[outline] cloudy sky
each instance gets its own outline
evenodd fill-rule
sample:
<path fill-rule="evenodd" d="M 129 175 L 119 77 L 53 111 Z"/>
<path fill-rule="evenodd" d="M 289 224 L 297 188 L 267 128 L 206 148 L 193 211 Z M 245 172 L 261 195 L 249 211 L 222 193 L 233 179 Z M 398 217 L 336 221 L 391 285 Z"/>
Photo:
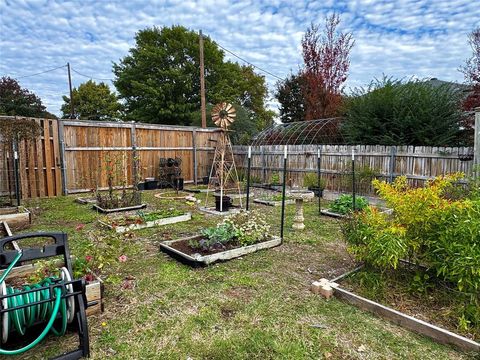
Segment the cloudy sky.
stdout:
<path fill-rule="evenodd" d="M 22 85 L 41 97 L 50 112 L 60 114 L 61 96 L 68 92 L 66 67 L 35 76 L 30 75 L 70 63 L 73 68 L 73 82 L 76 87 L 90 77 L 97 79 L 113 79 L 112 64 L 125 56 L 134 43 L 134 34 L 145 27 L 179 24 L 195 30 L 201 29 L 218 43 L 251 62 L 282 78 L 301 66 L 300 45 L 302 34 L 311 22 L 322 22 L 327 14 L 334 12 L 341 14 L 343 31 L 352 31 L 356 42 L 351 57 L 351 69 L 347 87 L 366 85 L 374 78 L 384 74 L 395 77 L 436 77 L 444 80 L 464 81 L 457 69 L 472 53 L 467 43 L 467 34 L 475 27 L 480 25 L 480 0 L 325 0 L 309 1 L 253 0 L 193 1 L 189 0 L 157 1 L 129 0 L 80 0 L 72 1 L 50 0 L 0 0 L 0 76 L 16 77 Z M 276 79 L 265 73 L 269 88 L 273 89 Z M 236 59 L 227 54 L 227 58 Z"/>

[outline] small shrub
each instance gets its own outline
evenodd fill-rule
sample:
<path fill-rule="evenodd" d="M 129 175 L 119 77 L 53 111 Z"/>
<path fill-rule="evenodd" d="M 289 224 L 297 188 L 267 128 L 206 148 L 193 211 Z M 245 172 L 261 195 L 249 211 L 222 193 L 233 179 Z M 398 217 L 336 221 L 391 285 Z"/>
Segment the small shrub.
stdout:
<path fill-rule="evenodd" d="M 451 187 L 463 178 L 463 174 L 454 174 L 429 181 L 424 188 L 410 188 L 405 177 L 398 178 L 391 184 L 376 180 L 372 183 L 382 198 L 386 200 L 388 207 L 393 208 L 393 214 L 389 216 L 374 210 L 357 214 L 343 225 L 343 230 L 348 246 L 348 250 L 354 254 L 357 259 L 383 269 L 391 268 L 396 269 L 400 259 L 408 259 L 417 264 L 422 265 L 427 269 L 412 280 L 411 288 L 418 292 L 425 292 L 432 276 L 454 286 L 471 300 L 459 318 L 462 326 L 480 323 L 478 312 L 468 310 L 472 304 L 478 308 L 480 303 L 480 199 L 470 198 L 454 200 L 447 197 Z M 429 274 L 429 278 L 425 278 L 425 274 Z"/>
<path fill-rule="evenodd" d="M 279 185 L 280 183 L 280 176 L 278 172 L 274 172 L 273 174 L 272 172 L 271 179 L 270 183 L 273 185 Z"/>
<path fill-rule="evenodd" d="M 329 205 L 329 210 L 338 214 L 346 215 L 353 211 L 353 196 L 348 194 L 343 194 Z M 363 210 L 367 208 L 369 204 L 367 200 L 363 197 L 357 196 L 355 200 L 355 210 L 359 211 Z"/>
<path fill-rule="evenodd" d="M 264 241 L 269 237 L 270 225 L 267 223 L 264 215 L 256 211 L 245 211 L 227 216 L 224 220 L 224 224 L 231 224 L 237 231 L 237 239 L 241 246 L 245 246 Z"/>
<path fill-rule="evenodd" d="M 306 188 L 317 188 L 318 186 L 318 175 L 314 173 L 308 173 L 304 175 L 303 180 L 303 186 Z M 320 178 L 320 190 L 324 190 L 326 185 L 326 181 L 324 179 Z"/>

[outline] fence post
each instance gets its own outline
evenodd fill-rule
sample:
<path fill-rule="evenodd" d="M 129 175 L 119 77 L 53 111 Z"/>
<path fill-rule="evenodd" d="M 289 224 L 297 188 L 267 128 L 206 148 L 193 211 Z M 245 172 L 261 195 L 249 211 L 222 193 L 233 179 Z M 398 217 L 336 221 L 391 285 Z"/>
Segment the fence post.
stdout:
<path fill-rule="evenodd" d="M 194 183 L 196 186 L 198 182 L 197 163 L 197 157 L 196 138 L 196 129 L 193 129 L 192 132 L 192 141 L 193 161 L 193 176 Z"/>
<path fill-rule="evenodd" d="M 261 153 L 262 171 L 262 184 L 265 184 L 266 182 L 266 168 L 265 151 L 264 146 L 261 146 Z"/>
<path fill-rule="evenodd" d="M 477 107 L 475 110 L 474 139 L 474 165 L 479 166 L 480 166 L 480 107 Z M 480 169 L 476 169 L 475 173 L 477 177 L 480 177 Z"/>
<path fill-rule="evenodd" d="M 132 121 L 131 130 L 131 135 L 132 157 L 132 184 L 134 187 L 138 187 L 139 178 L 138 177 L 138 160 L 137 153 L 136 132 L 136 126 L 135 121 Z"/>
<path fill-rule="evenodd" d="M 396 156 L 397 150 L 396 146 L 391 146 L 390 149 L 390 154 L 389 173 L 389 182 L 392 183 L 394 179 L 395 175 Z"/>
<path fill-rule="evenodd" d="M 58 135 L 60 150 L 60 168 L 61 172 L 62 188 L 62 195 L 66 195 L 68 194 L 67 185 L 67 177 L 65 163 L 65 151 L 64 130 L 64 124 L 63 120 L 59 119 L 58 122 Z"/>

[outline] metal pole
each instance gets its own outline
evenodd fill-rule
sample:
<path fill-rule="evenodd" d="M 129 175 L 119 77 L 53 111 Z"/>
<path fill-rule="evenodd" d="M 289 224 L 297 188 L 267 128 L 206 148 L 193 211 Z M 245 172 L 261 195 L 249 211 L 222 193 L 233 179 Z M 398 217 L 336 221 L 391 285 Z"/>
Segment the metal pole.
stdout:
<path fill-rule="evenodd" d="M 197 185 L 198 183 L 198 178 L 197 161 L 197 157 L 196 138 L 196 131 L 195 128 L 192 132 L 192 142 L 193 162 L 193 176 L 194 184 Z"/>
<path fill-rule="evenodd" d="M 281 243 L 283 243 L 284 236 L 285 204 L 286 189 L 287 169 L 287 159 L 288 147 L 289 146 L 285 145 L 284 152 L 283 176 L 282 193 L 282 198 L 281 219 Z"/>
<path fill-rule="evenodd" d="M 60 168 L 61 172 L 62 188 L 62 195 L 67 195 L 68 191 L 67 190 L 67 179 L 66 168 L 65 151 L 64 130 L 64 124 L 62 120 L 58 120 L 58 134 L 60 150 Z"/>
<path fill-rule="evenodd" d="M 73 119 L 75 118 L 74 102 L 73 97 L 72 85 L 71 76 L 70 65 L 71 64 L 67 63 L 68 75 L 69 86 L 70 100 L 70 107 L 71 111 L 70 118 Z"/>
<path fill-rule="evenodd" d="M 354 213 L 356 210 L 356 195 L 355 176 L 355 151 L 353 147 L 352 150 L 352 208 Z"/>
<path fill-rule="evenodd" d="M 201 124 L 202 128 L 206 128 L 206 109 L 205 88 L 205 82 L 204 75 L 205 77 L 204 64 L 204 60 L 203 37 L 202 32 L 200 29 L 199 34 L 199 40 L 200 62 L 200 81 L 201 103 Z"/>
<path fill-rule="evenodd" d="M 247 177 L 247 182 L 246 197 L 247 195 L 246 204 L 246 209 L 247 211 L 249 210 L 249 206 L 250 188 L 250 182 L 251 164 L 251 146 L 249 146 L 248 149 L 248 154 Z"/>
<path fill-rule="evenodd" d="M 321 213 L 321 188 L 320 190 L 321 184 L 321 144 L 318 148 L 317 155 L 317 178 L 318 198 L 318 210 L 319 216 Z"/>
<path fill-rule="evenodd" d="M 139 169 L 138 162 L 137 148 L 136 139 L 136 126 L 134 121 L 132 121 L 131 130 L 131 135 L 132 157 L 132 161 L 133 159 L 132 166 L 133 164 L 132 173 L 132 179 L 133 185 L 136 190 L 138 190 L 139 175 L 138 173 Z"/>
<path fill-rule="evenodd" d="M 20 189 L 20 182 L 19 169 L 18 148 L 18 143 L 17 139 L 14 139 L 13 144 L 14 162 L 14 166 L 15 186 L 15 194 L 17 202 L 17 206 L 21 206 L 21 199 L 20 201 L 21 196 Z"/>
<path fill-rule="evenodd" d="M 474 172 L 474 176 L 479 177 L 480 177 L 480 165 L 480 107 L 479 107 L 475 109 L 475 114 L 474 135 L 474 164 L 477 167 Z"/>
<path fill-rule="evenodd" d="M 393 182 L 394 178 L 395 167 L 396 155 L 396 146 L 391 146 L 390 150 L 390 155 L 389 174 L 389 181 L 390 183 Z"/>

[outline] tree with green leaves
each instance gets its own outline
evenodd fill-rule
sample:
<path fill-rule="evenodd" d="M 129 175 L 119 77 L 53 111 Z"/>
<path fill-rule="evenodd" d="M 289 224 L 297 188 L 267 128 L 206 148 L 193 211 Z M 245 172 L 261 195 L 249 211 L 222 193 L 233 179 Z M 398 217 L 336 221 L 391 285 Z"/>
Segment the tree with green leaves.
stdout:
<path fill-rule="evenodd" d="M 306 106 L 303 94 L 304 80 L 302 74 L 292 74 L 284 80 L 277 82 L 276 87 L 275 97 L 280 104 L 280 118 L 283 123 L 286 123 L 305 120 L 306 113 L 305 110 Z"/>
<path fill-rule="evenodd" d="M 17 80 L 9 77 L 2 77 L 0 80 L 0 115 L 21 116 L 43 118 L 57 118 L 54 114 L 49 113 L 39 97 L 25 88 L 21 88 L 21 87 Z"/>
<path fill-rule="evenodd" d="M 112 66 L 116 77 L 114 82 L 121 98 L 125 101 L 126 119 L 145 122 L 181 125 L 191 125 L 200 107 L 199 42 L 199 35 L 181 26 L 143 29 L 137 33 L 135 38 L 136 44 L 125 57 Z M 272 114 L 265 109 L 265 100 L 268 93 L 264 77 L 256 74 L 250 66 L 244 66 L 225 60 L 223 51 L 208 37 L 204 37 L 204 46 L 206 97 L 208 103 L 213 104 L 225 101 L 242 105 L 249 112 L 254 113 L 259 123 L 272 123 Z"/>
<path fill-rule="evenodd" d="M 382 80 L 375 80 L 366 88 L 359 88 L 347 100 L 345 108 L 345 119 L 342 129 L 346 138 L 350 143 L 363 144 L 432 146 L 458 146 L 462 116 L 460 105 L 463 97 L 460 91 L 449 85 L 433 86 L 427 82 L 418 80 L 403 81 L 386 78 Z"/>
<path fill-rule="evenodd" d="M 122 106 L 118 101 L 117 97 L 110 89 L 108 85 L 102 82 L 97 84 L 96 82 L 90 80 L 73 89 L 72 92 L 75 114 L 74 112 L 74 117 L 79 119 L 94 120 L 116 120 L 120 118 Z M 70 98 L 66 96 L 63 96 L 64 103 L 61 108 L 63 118 L 71 118 L 71 113 Z"/>

